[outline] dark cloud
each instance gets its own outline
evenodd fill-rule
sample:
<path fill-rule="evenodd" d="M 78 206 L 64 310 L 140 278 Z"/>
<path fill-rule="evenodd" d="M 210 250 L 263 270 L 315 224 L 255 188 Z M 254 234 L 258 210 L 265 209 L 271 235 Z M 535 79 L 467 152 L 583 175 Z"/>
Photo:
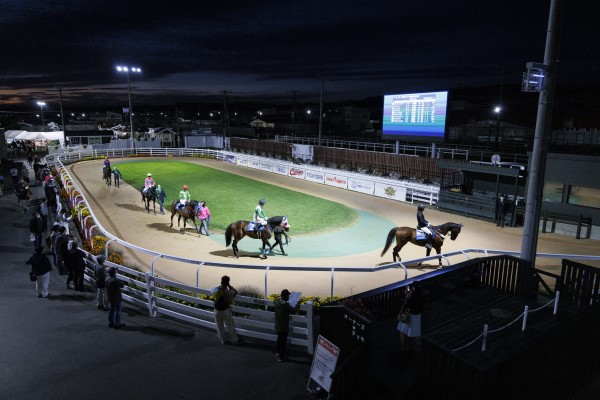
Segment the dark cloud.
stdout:
<path fill-rule="evenodd" d="M 76 1 L 6 0 L 1 3 L 0 24 L 2 62 L 0 66 L 0 104 L 22 97 L 26 102 L 33 96 L 56 98 L 56 85 L 61 83 L 65 89 L 65 101 L 109 100 L 116 95 L 122 101 L 126 79 L 115 72 L 115 64 L 141 66 L 143 75 L 132 77 L 135 93 L 149 102 L 174 102 L 214 95 L 225 88 L 242 96 L 281 96 L 293 90 L 318 93 L 318 73 L 326 73 L 328 97 L 351 97 L 377 96 L 386 93 L 499 83 L 503 75 L 506 83 L 519 83 L 526 61 L 543 61 L 550 2 L 513 0 L 486 2 L 467 0 L 455 2 L 424 0 L 418 2 L 345 0 L 317 1 L 269 1 L 253 2 L 231 1 L 132 1 L 96 0 Z M 595 18 L 600 10 L 600 1 L 580 0 L 575 4 L 565 2 L 561 42 L 560 79 L 577 83 L 597 80 L 600 57 Z"/>

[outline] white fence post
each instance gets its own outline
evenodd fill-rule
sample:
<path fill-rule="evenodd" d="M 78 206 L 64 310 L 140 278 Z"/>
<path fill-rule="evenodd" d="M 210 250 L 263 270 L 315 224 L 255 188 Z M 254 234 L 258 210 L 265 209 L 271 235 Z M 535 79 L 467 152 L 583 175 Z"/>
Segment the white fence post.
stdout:
<path fill-rule="evenodd" d="M 334 275 L 335 269 L 333 266 L 331 269 L 331 276 L 330 293 L 330 299 L 333 300 L 334 286 Z"/>
<path fill-rule="evenodd" d="M 559 301 L 560 295 L 560 291 L 556 291 L 555 298 L 554 306 L 553 311 L 553 315 L 557 315 Z"/>
<path fill-rule="evenodd" d="M 523 317 L 522 330 L 523 331 L 527 330 L 526 329 L 528 315 L 529 309 L 530 308 L 526 305 L 524 309 Z"/>
<path fill-rule="evenodd" d="M 147 304 L 149 312 L 150 317 L 154 318 L 155 316 L 156 318 L 156 313 L 154 305 L 154 277 L 148 273 L 146 271 L 145 275 L 146 281 L 146 286 Z"/>
<path fill-rule="evenodd" d="M 482 337 L 482 346 L 481 351 L 484 352 L 486 351 L 487 344 L 488 326 L 487 324 L 484 324 L 483 332 Z"/>

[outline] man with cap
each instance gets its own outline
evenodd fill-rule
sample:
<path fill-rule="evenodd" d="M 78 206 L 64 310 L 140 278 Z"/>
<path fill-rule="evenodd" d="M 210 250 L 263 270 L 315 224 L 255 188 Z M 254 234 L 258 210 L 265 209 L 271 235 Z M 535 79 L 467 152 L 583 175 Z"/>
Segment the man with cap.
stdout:
<path fill-rule="evenodd" d="M 106 293 L 106 268 L 104 264 L 105 260 L 104 256 L 101 255 L 96 258 L 96 263 L 94 271 L 95 273 L 95 281 L 97 289 L 97 308 L 104 311 L 109 311 L 108 304 Z"/>
<path fill-rule="evenodd" d="M 115 183 L 115 185 L 118 189 L 120 186 L 120 180 L 122 176 L 120 170 L 119 171 L 116 165 L 113 170 L 114 179 Z"/>
<path fill-rule="evenodd" d="M 110 328 L 119 329 L 123 328 L 126 325 L 121 323 L 121 310 L 122 298 L 121 289 L 125 285 L 117 279 L 117 267 L 110 267 L 108 270 L 108 276 L 106 279 L 106 290 L 109 303 L 109 312 L 108 319 Z"/>
<path fill-rule="evenodd" d="M 163 188 L 162 188 L 160 184 L 158 184 L 156 190 L 157 200 L 158 200 L 160 208 L 160 214 L 164 214 L 164 210 L 163 206 L 164 202 L 167 198 L 167 195 Z"/>
<path fill-rule="evenodd" d="M 281 293 L 281 298 L 274 301 L 275 311 L 275 329 L 277 336 L 276 354 L 279 362 L 285 361 L 286 356 L 287 340 L 289 332 L 289 323 L 290 315 L 298 313 L 297 312 L 301 303 L 298 302 L 294 308 L 289 302 L 290 292 L 285 288 Z"/>
<path fill-rule="evenodd" d="M 150 173 L 148 173 L 144 183 L 144 190 L 143 188 L 144 195 L 148 190 L 148 189 L 155 186 L 156 184 L 154 180 L 152 178 L 152 174 Z"/>
<path fill-rule="evenodd" d="M 184 208 L 191 199 L 191 195 L 188 190 L 189 189 L 188 185 L 183 185 L 183 189 L 180 191 L 179 196 L 179 203 L 178 208 L 179 210 L 183 210 Z"/>
<path fill-rule="evenodd" d="M 232 344 L 237 345 L 244 343 L 243 339 L 238 338 L 232 316 L 231 303 L 238 292 L 235 288 L 230 285 L 230 278 L 224 275 L 221 279 L 221 285 L 219 286 L 214 294 L 214 305 L 215 323 L 217 330 L 217 334 L 219 339 L 222 344 L 228 343 L 226 339 L 224 325 L 226 324 Z"/>

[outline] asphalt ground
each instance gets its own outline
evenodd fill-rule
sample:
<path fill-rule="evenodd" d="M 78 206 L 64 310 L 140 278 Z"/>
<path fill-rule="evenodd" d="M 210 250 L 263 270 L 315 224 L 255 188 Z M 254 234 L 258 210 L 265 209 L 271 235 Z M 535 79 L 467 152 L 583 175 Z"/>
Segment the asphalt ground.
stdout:
<path fill-rule="evenodd" d="M 221 345 L 214 332 L 164 318 L 151 318 L 142 310 L 125 305 L 121 319 L 127 326 L 119 331 L 108 327 L 107 313 L 96 308 L 95 287 L 86 283 L 86 292 L 76 292 L 66 289 L 66 276 L 60 276 L 55 268 L 51 273 L 49 299 L 37 298 L 34 284 L 27 276 L 31 266 L 24 264 L 34 251 L 29 238 L 28 222 L 32 215 L 20 212 L 5 164 L 2 171 L 8 179 L 3 196 L 0 200 L 0 225 L 3 231 L 0 246 L 0 335 L 3 339 L 0 349 L 0 399 L 22 400 L 135 398 L 156 399 L 238 398 L 243 399 L 311 399 L 306 389 L 311 360 L 304 352 L 292 349 L 289 359 L 281 363 L 277 362 L 273 344 L 251 340 L 239 346 Z M 43 196 L 42 188 L 38 184 L 31 187 L 35 200 Z"/>

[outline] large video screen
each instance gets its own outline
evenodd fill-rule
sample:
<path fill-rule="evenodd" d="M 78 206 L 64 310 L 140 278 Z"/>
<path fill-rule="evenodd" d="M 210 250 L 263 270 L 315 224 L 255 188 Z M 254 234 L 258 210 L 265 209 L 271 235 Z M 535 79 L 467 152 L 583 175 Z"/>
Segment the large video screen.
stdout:
<path fill-rule="evenodd" d="M 448 102 L 448 91 L 435 92 L 385 95 L 383 109 L 382 139 L 428 142 L 440 142 L 444 140 L 446 125 Z"/>

